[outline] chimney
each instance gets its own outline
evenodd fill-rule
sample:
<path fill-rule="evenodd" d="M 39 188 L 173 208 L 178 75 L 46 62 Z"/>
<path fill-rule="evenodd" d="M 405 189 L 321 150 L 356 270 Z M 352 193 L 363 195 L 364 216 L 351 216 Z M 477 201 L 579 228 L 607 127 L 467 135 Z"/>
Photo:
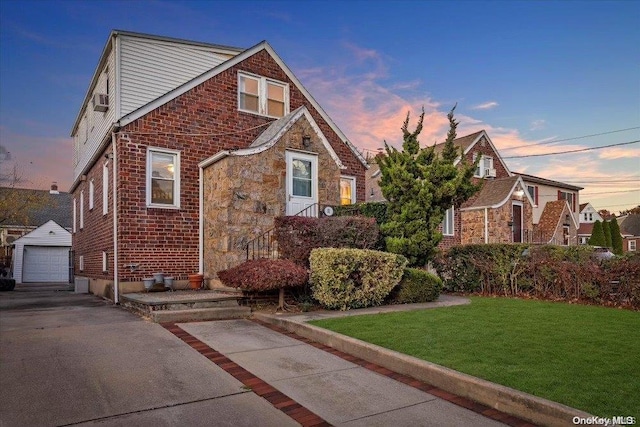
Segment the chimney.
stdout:
<path fill-rule="evenodd" d="M 58 182 L 53 182 L 51 186 L 50 193 L 51 194 L 59 194 L 57 183 Z"/>

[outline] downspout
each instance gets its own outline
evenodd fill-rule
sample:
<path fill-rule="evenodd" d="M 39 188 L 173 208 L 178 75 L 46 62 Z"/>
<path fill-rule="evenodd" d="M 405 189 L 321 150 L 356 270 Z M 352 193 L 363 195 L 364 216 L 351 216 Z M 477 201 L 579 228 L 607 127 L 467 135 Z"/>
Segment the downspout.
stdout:
<path fill-rule="evenodd" d="M 116 132 L 112 132 L 111 136 L 113 157 L 112 160 L 112 191 L 113 225 L 113 249 L 114 253 L 113 257 L 114 271 L 114 303 L 119 305 L 119 288 L 118 265 L 118 238 L 117 215 L 117 181 L 116 177 L 117 167 L 117 161 Z"/>
<path fill-rule="evenodd" d="M 204 194 L 203 183 L 203 166 L 199 166 L 199 273 L 203 275 L 203 211 L 203 198 Z"/>
<path fill-rule="evenodd" d="M 488 244 L 489 242 L 488 223 L 488 208 L 485 207 L 484 212 L 484 222 L 485 240 L 485 244 Z"/>

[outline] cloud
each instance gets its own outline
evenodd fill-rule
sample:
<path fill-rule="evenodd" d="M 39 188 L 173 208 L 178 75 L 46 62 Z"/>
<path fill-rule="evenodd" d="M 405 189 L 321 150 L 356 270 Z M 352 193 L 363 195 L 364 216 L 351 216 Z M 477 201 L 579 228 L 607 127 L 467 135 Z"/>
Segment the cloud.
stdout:
<path fill-rule="evenodd" d="M 535 120 L 531 123 L 530 130 L 539 130 L 544 129 L 546 125 L 546 121 L 542 119 L 538 119 L 540 120 Z"/>
<path fill-rule="evenodd" d="M 602 159 L 613 160 L 611 159 L 633 158 L 640 159 L 640 148 L 616 147 L 611 147 L 603 149 L 599 153 L 599 158 Z"/>
<path fill-rule="evenodd" d="M 492 109 L 498 106 L 498 102 L 492 101 L 490 101 L 471 107 L 472 110 L 487 110 Z"/>

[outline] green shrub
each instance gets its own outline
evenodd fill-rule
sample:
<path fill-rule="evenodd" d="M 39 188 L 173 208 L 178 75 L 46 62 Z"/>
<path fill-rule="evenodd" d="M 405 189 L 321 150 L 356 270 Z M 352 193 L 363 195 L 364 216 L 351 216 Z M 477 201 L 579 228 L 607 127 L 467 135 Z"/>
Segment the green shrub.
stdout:
<path fill-rule="evenodd" d="M 401 280 L 404 268 L 407 262 L 404 257 L 394 254 L 371 250 L 349 249 L 320 248 L 311 251 L 310 260 L 310 282 L 314 298 L 327 308 L 343 310 L 379 305 L 390 292 Z"/>
<path fill-rule="evenodd" d="M 398 286 L 394 289 L 393 293 L 396 294 L 394 300 L 399 303 L 417 303 L 434 301 L 439 297 L 442 286 L 442 282 L 440 278 L 433 274 L 421 269 L 411 268 L 405 268 L 403 276 Z"/>
<path fill-rule="evenodd" d="M 295 216 L 275 217 L 275 233 L 278 244 L 280 257 L 291 260 L 297 264 L 305 267 L 309 267 L 309 256 L 312 249 L 326 247 L 341 248 L 339 247 L 366 249 L 373 249 L 379 240 L 379 229 L 374 219 L 360 216 L 329 217 L 315 218 Z"/>

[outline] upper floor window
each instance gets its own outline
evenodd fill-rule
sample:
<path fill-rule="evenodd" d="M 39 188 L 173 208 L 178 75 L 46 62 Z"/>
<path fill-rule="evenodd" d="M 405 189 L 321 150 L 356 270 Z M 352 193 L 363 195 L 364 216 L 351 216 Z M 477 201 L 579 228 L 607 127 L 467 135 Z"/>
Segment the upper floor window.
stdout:
<path fill-rule="evenodd" d="M 259 76 L 239 73 L 238 92 L 238 106 L 239 110 L 251 112 L 262 115 L 274 117 L 281 117 L 289 113 L 289 97 L 288 84 Z"/>
<path fill-rule="evenodd" d="M 442 224 L 443 235 L 453 236 L 454 234 L 454 208 L 453 206 L 445 212 L 445 217 Z"/>
<path fill-rule="evenodd" d="M 476 170 L 473 176 L 479 178 L 488 177 L 496 177 L 496 172 L 493 166 L 494 165 L 493 161 L 493 157 L 484 155 L 481 155 L 481 158 L 477 165 Z M 477 159 L 478 153 L 474 153 L 473 159 L 474 161 Z"/>
<path fill-rule="evenodd" d="M 567 200 L 572 211 L 575 211 L 575 206 L 576 200 L 575 195 L 574 193 L 566 192 L 558 190 L 558 200 Z"/>
<path fill-rule="evenodd" d="M 147 153 L 147 207 L 180 208 L 180 154 L 178 151 L 149 147 Z"/>
<path fill-rule="evenodd" d="M 347 205 L 352 204 L 356 202 L 355 195 L 355 177 L 348 177 L 344 176 L 340 178 L 340 205 Z"/>
<path fill-rule="evenodd" d="M 94 191 L 95 193 L 94 181 L 92 178 L 89 182 L 89 210 L 92 210 L 94 207 Z"/>
<path fill-rule="evenodd" d="M 527 185 L 527 190 L 533 201 L 534 201 L 535 205 L 538 205 L 538 186 Z"/>

